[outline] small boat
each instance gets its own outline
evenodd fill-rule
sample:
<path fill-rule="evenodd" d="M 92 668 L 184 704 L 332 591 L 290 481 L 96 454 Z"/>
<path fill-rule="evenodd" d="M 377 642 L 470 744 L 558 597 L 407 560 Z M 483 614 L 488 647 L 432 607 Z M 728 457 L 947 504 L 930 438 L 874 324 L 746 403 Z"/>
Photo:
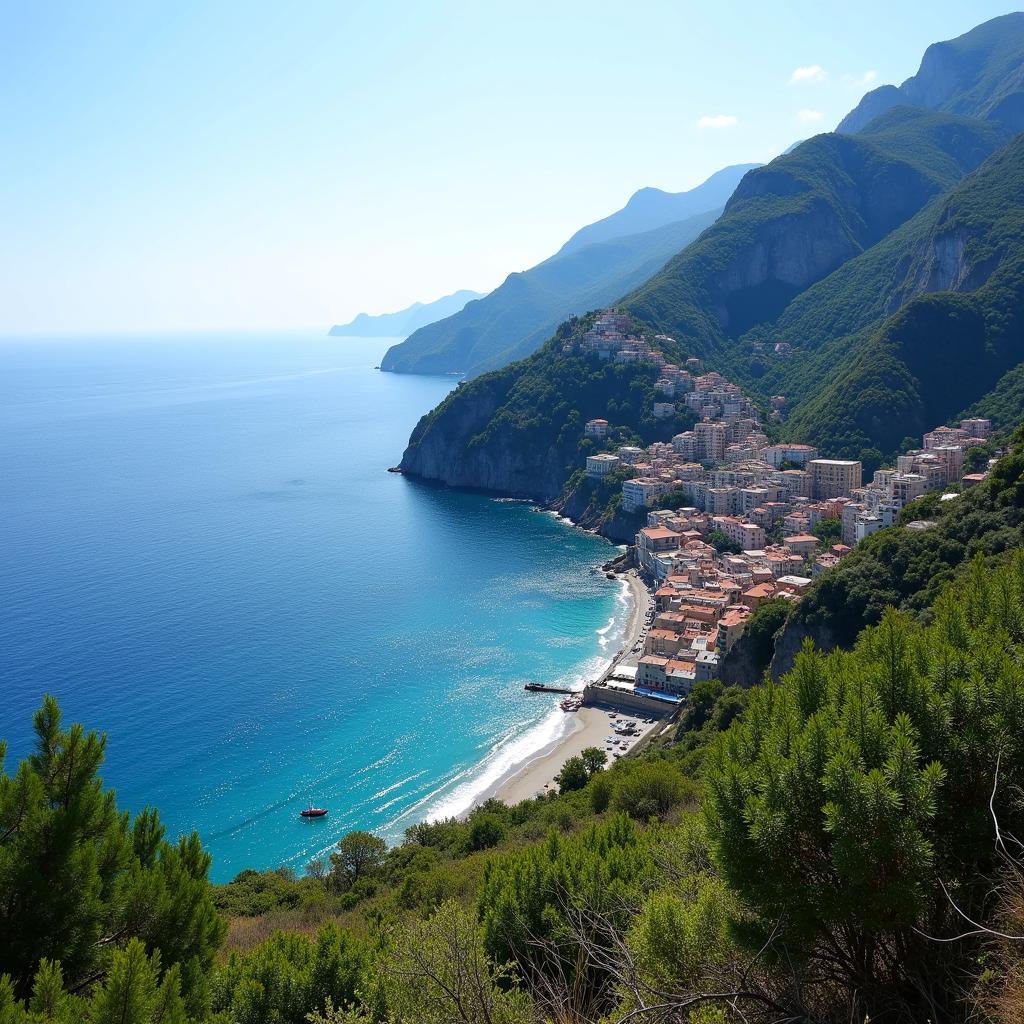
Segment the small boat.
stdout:
<path fill-rule="evenodd" d="M 307 818 L 320 818 L 326 816 L 329 811 L 325 808 L 320 808 L 311 806 L 307 809 L 300 811 L 300 816 Z"/>

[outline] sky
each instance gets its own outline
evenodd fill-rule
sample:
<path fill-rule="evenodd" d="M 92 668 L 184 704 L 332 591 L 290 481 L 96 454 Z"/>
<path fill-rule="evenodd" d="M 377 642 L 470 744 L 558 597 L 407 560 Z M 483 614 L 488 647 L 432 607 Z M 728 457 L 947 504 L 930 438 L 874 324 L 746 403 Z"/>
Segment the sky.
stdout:
<path fill-rule="evenodd" d="M 684 191 L 728 164 L 769 160 L 797 140 L 832 129 L 867 89 L 913 75 L 926 46 L 1015 8 L 982 0 L 815 2 L 534 0 L 465 2 L 166 0 L 0 0 L 0 334 L 209 330 L 330 326 L 363 311 L 385 313 L 465 287 L 485 291 L 552 254 L 576 229 L 617 209 L 641 186 Z"/>

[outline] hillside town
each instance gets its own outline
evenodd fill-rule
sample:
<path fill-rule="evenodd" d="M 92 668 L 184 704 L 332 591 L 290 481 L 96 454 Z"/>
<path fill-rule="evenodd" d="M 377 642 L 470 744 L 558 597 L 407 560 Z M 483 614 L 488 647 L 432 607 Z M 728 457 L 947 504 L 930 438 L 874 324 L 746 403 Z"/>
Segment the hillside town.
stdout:
<path fill-rule="evenodd" d="M 685 368 L 671 364 L 650 344 L 629 334 L 629 317 L 609 310 L 575 344 L 582 352 L 623 362 L 653 362 L 658 368 L 654 416 L 669 418 L 684 410 L 697 417 L 692 429 L 646 447 L 622 446 L 586 456 L 586 475 L 593 480 L 621 479 L 623 511 L 646 514 L 646 523 L 635 536 L 636 568 L 654 589 L 654 611 L 639 648 L 616 669 L 619 681 L 641 690 L 683 697 L 697 681 L 718 677 L 720 664 L 742 634 L 754 609 L 770 599 L 797 601 L 817 577 L 839 563 L 861 540 L 882 528 L 895 525 L 904 506 L 928 492 L 976 485 L 985 474 L 964 472 L 966 450 L 986 443 L 992 433 L 989 419 L 963 419 L 957 427 L 939 426 L 923 435 L 922 446 L 897 457 L 895 467 L 877 469 L 865 484 L 861 461 L 827 458 L 807 444 L 772 443 L 762 430 L 757 408 L 739 388 L 716 373 L 700 373 L 700 360 L 688 359 Z M 585 424 L 585 436 L 610 449 L 608 420 L 596 416 Z M 907 529 L 927 529 L 932 523 L 924 519 L 904 524 Z M 785 405 L 783 395 L 771 400 L 774 411 Z M 955 500 L 957 491 L 950 491 L 940 500 Z"/>

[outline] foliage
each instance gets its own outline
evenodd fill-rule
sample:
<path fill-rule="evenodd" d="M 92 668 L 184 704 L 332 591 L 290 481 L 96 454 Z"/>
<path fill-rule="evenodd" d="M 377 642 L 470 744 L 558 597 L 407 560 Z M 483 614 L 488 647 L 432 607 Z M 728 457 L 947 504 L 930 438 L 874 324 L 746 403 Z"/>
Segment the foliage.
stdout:
<path fill-rule="evenodd" d="M 451 902 L 445 902 L 426 921 L 409 923 L 393 944 L 384 967 L 384 999 L 393 1020 L 415 1022 L 419 1024 L 527 1024 L 534 1019 L 530 997 L 513 985 L 514 976 L 508 966 L 496 965 L 485 949 L 481 929 L 471 912 Z"/>
<path fill-rule="evenodd" d="M 327 923 L 313 941 L 303 935 L 278 933 L 247 955 L 232 954 L 224 965 L 217 969 L 213 978 L 213 1005 L 215 1010 L 227 1012 L 233 1024 L 304 1024 L 307 1012 L 324 1006 L 326 999 L 339 1006 L 354 1002 L 366 968 L 367 952 L 364 946 L 332 923 Z"/>
<path fill-rule="evenodd" d="M 387 843 L 382 839 L 366 831 L 354 831 L 348 833 L 338 842 L 336 850 L 330 854 L 331 876 L 336 885 L 351 886 L 363 877 L 374 873 L 383 863 L 387 850 Z"/>
<path fill-rule="evenodd" d="M 707 534 L 706 541 L 710 544 L 720 553 L 729 553 L 738 554 L 742 552 L 742 545 L 738 542 L 729 539 L 721 530 L 716 529 L 711 531 Z"/>
<path fill-rule="evenodd" d="M 476 815 L 470 825 L 469 846 L 470 850 L 485 850 L 496 846 L 504 839 L 506 832 L 505 825 L 497 815 L 484 813 L 484 814 Z"/>
<path fill-rule="evenodd" d="M 207 881 L 210 860 L 194 834 L 170 845 L 155 811 L 145 810 L 133 820 L 117 810 L 114 792 L 104 789 L 99 775 L 106 739 L 77 725 L 63 731 L 59 706 L 48 696 L 34 717 L 36 748 L 12 776 L 0 772 L 0 963 L 11 979 L 15 996 L 27 997 L 42 960 L 59 958 L 64 982 L 73 989 L 110 976 L 117 954 L 137 938 L 146 954 L 160 953 L 167 968 L 180 964 L 179 982 L 193 1010 L 201 1006 L 206 975 L 225 931 L 210 898 Z"/>
<path fill-rule="evenodd" d="M 577 928 L 579 914 L 596 915 L 605 921 L 617 921 L 624 926 L 624 901 L 640 882 L 650 877 L 652 868 L 646 838 L 627 817 L 621 815 L 565 838 L 551 831 L 543 842 L 504 854 L 487 865 L 477 900 L 486 951 L 497 962 L 511 961 L 525 978 L 540 971 L 578 995 L 582 1005 L 590 1006 L 606 992 L 611 980 L 607 973 L 588 964 Z M 588 929 L 588 939 L 600 943 L 599 928 Z"/>
<path fill-rule="evenodd" d="M 566 761 L 555 778 L 561 792 L 568 792 L 581 789 L 588 783 L 589 775 L 584 760 L 579 756 L 573 756 Z"/>
<path fill-rule="evenodd" d="M 841 542 L 842 526 L 840 519 L 819 519 L 812 528 L 811 532 L 821 541 L 823 546 L 829 546 Z"/>
<path fill-rule="evenodd" d="M 1024 684 L 1015 666 L 1024 649 L 1024 555 L 1019 554 L 992 575 L 978 559 L 959 593 L 947 591 L 937 603 L 933 623 L 925 627 L 893 609 L 863 635 L 852 652 L 824 656 L 807 646 L 784 681 L 754 690 L 745 717 L 715 746 L 709 762 L 710 798 L 706 806 L 712 843 L 726 879 L 758 914 L 765 932 L 775 929 L 771 943 L 805 963 L 807 972 L 828 971 L 844 985 L 853 1011 L 875 1015 L 915 1001 L 923 1014 L 930 1000 L 956 1001 L 954 979 L 970 964 L 970 946 L 934 942 L 925 937 L 959 934 L 961 921 L 940 889 L 940 880 L 955 880 L 957 905 L 977 921 L 985 916 L 994 857 L 988 806 L 998 756 L 1008 794 L 1024 775 L 1020 726 L 1024 715 Z M 1005 830 L 1016 831 L 1023 823 L 1019 803 L 997 793 L 997 808 Z M 935 980 L 941 978 L 946 989 L 936 996 Z"/>
<path fill-rule="evenodd" d="M 927 496 L 928 518 L 935 519 L 937 525 L 928 530 L 887 529 L 870 536 L 845 557 L 835 569 L 821 577 L 793 612 L 792 626 L 810 634 L 828 638 L 835 644 L 849 646 L 864 626 L 878 623 L 885 607 L 891 605 L 919 612 L 929 607 L 944 586 L 978 553 L 990 558 L 1024 545 L 1024 433 L 1019 433 L 1009 453 L 998 462 L 988 478 L 953 501 L 939 502 Z M 903 511 L 917 519 L 926 506 L 915 504 Z"/>

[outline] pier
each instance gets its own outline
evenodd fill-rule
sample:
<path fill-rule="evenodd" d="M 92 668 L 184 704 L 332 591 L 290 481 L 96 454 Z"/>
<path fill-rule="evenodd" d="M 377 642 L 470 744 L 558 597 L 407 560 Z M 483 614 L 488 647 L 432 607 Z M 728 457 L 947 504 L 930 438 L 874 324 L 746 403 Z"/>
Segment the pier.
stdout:
<path fill-rule="evenodd" d="M 580 692 L 580 691 L 559 687 L 551 686 L 546 684 L 533 682 L 527 682 L 524 687 L 525 691 L 564 694 L 575 694 Z"/>

